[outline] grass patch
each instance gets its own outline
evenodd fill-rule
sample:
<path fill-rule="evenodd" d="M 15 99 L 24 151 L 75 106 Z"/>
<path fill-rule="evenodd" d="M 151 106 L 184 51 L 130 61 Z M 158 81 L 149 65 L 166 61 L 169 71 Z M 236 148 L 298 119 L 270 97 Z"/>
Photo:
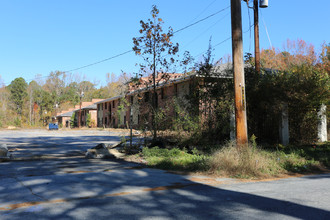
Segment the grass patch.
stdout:
<path fill-rule="evenodd" d="M 176 148 L 170 149 L 163 149 L 156 147 L 151 148 L 143 148 L 142 155 L 147 160 L 147 165 L 153 167 L 168 170 L 192 171 L 204 171 L 208 169 L 208 157 L 204 155 L 200 155 L 195 152 L 193 153 L 189 153 L 184 148 L 183 150 Z"/>
<path fill-rule="evenodd" d="M 282 151 L 287 154 L 296 154 L 299 156 L 311 161 L 317 161 L 323 165 L 328 168 L 330 168 L 330 142 L 325 142 L 325 143 L 310 145 L 301 146 L 297 147 L 293 146 L 285 147 Z"/>
<path fill-rule="evenodd" d="M 146 160 L 148 166 L 167 170 L 188 171 L 195 171 L 204 172 L 210 174 L 240 178 L 261 178 L 274 177 L 282 174 L 293 173 L 311 173 L 325 168 L 329 168 L 330 149 L 329 142 L 325 144 L 300 147 L 283 147 L 274 149 L 264 149 L 253 144 L 245 148 L 239 148 L 232 142 L 220 147 L 216 147 L 219 149 L 211 153 L 202 153 L 195 149 L 189 152 L 185 149 L 171 148 L 173 149 L 164 149 L 156 147 L 152 148 L 144 148 L 140 155 Z"/>

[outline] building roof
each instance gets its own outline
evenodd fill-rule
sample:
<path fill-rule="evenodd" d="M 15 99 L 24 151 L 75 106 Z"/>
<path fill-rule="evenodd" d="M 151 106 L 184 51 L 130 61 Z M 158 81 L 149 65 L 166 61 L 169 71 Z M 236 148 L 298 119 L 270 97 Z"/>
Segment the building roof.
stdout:
<path fill-rule="evenodd" d="M 111 101 L 116 100 L 120 98 L 124 97 L 124 95 L 120 95 L 118 96 L 106 99 L 103 100 L 95 103 L 95 104 L 99 104 Z"/>
<path fill-rule="evenodd" d="M 81 108 L 84 110 L 96 110 L 97 108 L 97 106 L 94 102 L 94 104 Z M 79 110 L 79 109 L 78 108 L 78 110 Z M 76 111 L 76 110 L 75 109 L 75 111 Z"/>
<path fill-rule="evenodd" d="M 72 116 L 74 111 L 69 111 L 71 112 L 66 112 L 55 117 L 71 117 Z"/>

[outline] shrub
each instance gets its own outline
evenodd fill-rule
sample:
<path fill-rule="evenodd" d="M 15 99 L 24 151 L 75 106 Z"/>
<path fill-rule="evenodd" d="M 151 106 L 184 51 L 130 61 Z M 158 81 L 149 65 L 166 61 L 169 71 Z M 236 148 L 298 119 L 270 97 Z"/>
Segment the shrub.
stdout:
<path fill-rule="evenodd" d="M 14 120 L 14 125 L 17 127 L 21 127 L 22 123 L 21 119 L 18 117 L 17 116 Z"/>
<path fill-rule="evenodd" d="M 76 126 L 77 126 L 77 121 L 75 115 L 76 114 L 74 111 L 71 117 L 70 124 L 71 128 L 72 128 Z"/>
<path fill-rule="evenodd" d="M 86 124 L 88 127 L 91 127 L 91 114 L 89 113 L 87 113 Z"/>

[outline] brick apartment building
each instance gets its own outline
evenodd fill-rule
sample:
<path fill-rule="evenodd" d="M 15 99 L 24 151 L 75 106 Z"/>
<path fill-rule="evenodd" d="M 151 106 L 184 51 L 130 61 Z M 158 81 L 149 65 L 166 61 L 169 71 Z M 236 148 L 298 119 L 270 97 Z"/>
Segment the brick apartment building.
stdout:
<path fill-rule="evenodd" d="M 125 94 L 107 99 L 97 102 L 97 127 L 114 128 L 128 128 L 130 121 L 130 114 L 132 114 L 132 128 L 143 128 L 150 125 L 151 121 L 151 114 L 150 105 L 152 97 L 153 89 L 150 85 L 151 79 L 150 77 L 143 77 L 138 80 L 138 83 L 128 85 L 128 92 Z M 184 106 L 188 104 L 186 99 L 187 95 L 191 94 L 201 80 L 203 80 L 203 76 L 198 75 L 197 73 L 187 75 L 183 74 L 167 74 L 167 76 L 162 78 L 162 75 L 156 77 L 157 84 L 156 88 L 158 108 L 163 110 L 166 119 L 169 123 L 175 116 L 175 103 Z M 227 64 L 223 64 L 214 68 L 213 70 L 215 74 L 214 81 L 223 78 L 232 78 L 232 75 L 228 75 L 227 70 L 229 66 Z M 196 103 L 196 108 L 201 108 L 200 103 Z M 145 85 L 149 82 L 149 86 Z"/>
<path fill-rule="evenodd" d="M 86 126 L 87 124 L 87 114 L 91 114 L 91 121 L 94 121 L 96 124 L 97 118 L 97 112 L 96 105 L 95 103 L 104 100 L 102 99 L 92 99 L 92 101 L 90 102 L 82 102 L 81 105 L 81 126 Z M 58 124 L 64 127 L 70 127 L 71 118 L 74 112 L 75 114 L 75 121 L 79 122 L 78 121 L 80 106 L 80 104 L 74 106 L 74 108 L 70 108 L 70 109 L 59 112 L 56 117 L 58 121 Z"/>

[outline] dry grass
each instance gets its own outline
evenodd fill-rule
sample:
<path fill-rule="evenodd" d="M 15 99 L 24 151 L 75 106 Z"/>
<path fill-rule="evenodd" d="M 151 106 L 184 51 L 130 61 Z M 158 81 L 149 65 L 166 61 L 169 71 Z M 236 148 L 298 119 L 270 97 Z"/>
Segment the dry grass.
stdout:
<path fill-rule="evenodd" d="M 215 152 L 210 159 L 210 172 L 221 175 L 238 177 L 243 178 L 247 178 L 254 177 L 261 178 L 273 176 L 282 172 L 283 172 L 283 169 L 273 156 L 266 152 L 257 148 L 253 147 L 245 147 L 239 148 L 233 143 L 228 143 L 225 147 Z"/>
<path fill-rule="evenodd" d="M 189 152 L 185 148 L 181 149 L 176 147 L 165 149 L 156 147 L 150 148 L 143 148 L 142 152 L 136 155 L 135 162 L 143 161 L 146 166 L 156 167 L 162 169 L 178 171 L 191 171 L 205 174 L 209 174 L 213 176 L 225 176 L 244 179 L 257 179 L 274 178 L 285 175 L 295 173 L 304 174 L 317 173 L 329 167 L 330 149 L 329 143 L 318 146 L 300 148 L 296 146 L 290 147 L 283 147 L 283 149 L 268 149 L 256 147 L 256 142 L 252 143 L 247 147 L 238 148 L 234 142 L 230 142 L 222 146 L 214 146 L 219 149 L 210 154 L 210 151 L 204 152 L 195 148 Z"/>

